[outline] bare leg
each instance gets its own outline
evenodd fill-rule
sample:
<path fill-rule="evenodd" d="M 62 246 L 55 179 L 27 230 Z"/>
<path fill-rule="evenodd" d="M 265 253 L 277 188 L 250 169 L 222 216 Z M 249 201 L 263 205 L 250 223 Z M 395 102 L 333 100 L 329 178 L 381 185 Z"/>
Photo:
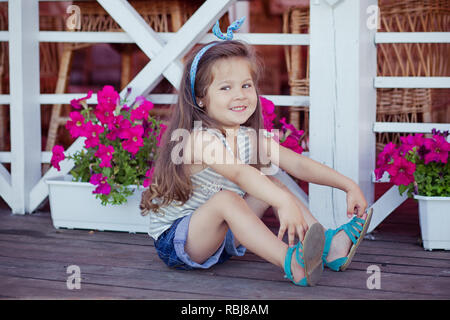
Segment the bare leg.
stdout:
<path fill-rule="evenodd" d="M 240 197 L 235 193 L 230 191 L 221 191 L 216 194 L 195 212 L 192 216 L 190 221 L 188 235 L 185 249 L 193 261 L 201 263 L 217 251 L 224 239 L 228 228 L 231 229 L 236 239 L 252 252 L 271 263 L 282 268 L 288 247 L 287 244 L 277 238 L 251 209 L 245 200 Z M 296 281 L 304 277 L 304 270 L 298 265 L 295 262 L 292 267 L 292 272 Z"/>
<path fill-rule="evenodd" d="M 254 197 L 249 195 L 246 195 L 245 199 L 257 216 L 261 218 L 266 210 L 268 209 L 269 205 L 265 202 Z M 301 208 L 308 226 L 318 222 L 314 217 L 307 206 L 299 199 L 293 195 L 296 200 L 297 205 Z M 273 177 L 269 176 L 269 179 L 281 188 L 290 193 L 290 190 L 281 182 L 277 179 Z M 278 218 L 278 215 L 275 209 L 274 211 Z"/>
<path fill-rule="evenodd" d="M 339 258 L 347 256 L 350 250 L 352 243 L 350 239 L 344 231 L 342 230 L 335 235 L 332 240 L 329 253 L 327 256 L 327 261 L 332 261 Z M 268 209 L 269 205 L 265 202 L 254 197 L 249 195 L 246 195 L 245 199 L 250 207 L 255 213 L 261 219 L 264 213 Z M 303 202 L 294 195 L 297 205 L 301 208 L 308 226 L 318 222 Z M 288 188 L 281 182 L 277 179 L 273 177 L 269 177 L 276 185 L 284 189 L 285 191 L 290 192 Z M 235 242 L 236 246 L 240 244 L 236 239 Z M 275 213 L 278 217 L 276 209 L 274 210 Z"/>

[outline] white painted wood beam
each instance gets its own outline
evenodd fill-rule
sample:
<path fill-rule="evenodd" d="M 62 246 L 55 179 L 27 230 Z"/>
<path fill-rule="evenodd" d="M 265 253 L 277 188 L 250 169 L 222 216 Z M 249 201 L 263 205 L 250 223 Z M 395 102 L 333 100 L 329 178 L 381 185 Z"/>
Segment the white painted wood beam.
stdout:
<path fill-rule="evenodd" d="M 0 195 L 3 199 L 8 205 L 11 209 L 13 206 L 13 191 L 11 185 L 11 176 L 7 169 L 0 163 Z"/>
<path fill-rule="evenodd" d="M 374 187 L 371 180 L 371 173 L 375 168 L 375 136 L 372 130 L 376 114 L 376 91 L 373 85 L 373 79 L 376 75 L 376 49 L 374 38 L 376 30 L 369 29 L 366 25 L 367 16 L 366 11 L 367 6 L 378 4 L 376 0 L 342 0 L 331 6 L 323 0 L 310 6 L 310 104 L 310 150 L 311 158 L 325 164 L 357 182 L 361 188 L 369 204 L 374 202 Z M 334 228 L 348 221 L 346 214 L 347 210 L 345 192 L 328 187 L 310 184 L 309 195 L 310 210 L 326 228 Z"/>
<path fill-rule="evenodd" d="M 0 31 L 0 41 L 6 42 L 9 41 L 9 32 L 7 31 Z"/>
<path fill-rule="evenodd" d="M 403 195 L 400 195 L 399 191 L 397 186 L 394 186 L 385 193 L 371 206 L 373 209 L 373 214 L 371 222 L 369 227 L 368 232 L 372 232 L 378 225 L 407 199 L 406 191 Z"/>
<path fill-rule="evenodd" d="M 131 36 L 124 32 L 80 32 L 58 31 L 39 31 L 39 38 L 40 42 L 62 42 L 77 43 L 81 42 L 90 43 L 135 43 L 135 40 Z M 275 33 L 266 34 L 262 33 L 250 33 L 240 32 L 235 34 L 234 39 L 244 41 L 252 45 L 309 45 L 309 34 L 297 34 Z M 157 36 L 165 43 L 169 42 L 175 35 L 175 33 L 169 32 L 157 32 Z M 205 44 L 218 39 L 211 33 L 207 33 L 200 39 L 198 43 Z M 2 37 L 6 39 L 8 37 L 0 32 L 0 42 Z"/>
<path fill-rule="evenodd" d="M 307 96 L 276 95 L 266 95 L 260 95 L 272 101 L 277 106 L 300 106 L 309 107 L 309 97 Z M 86 94 L 41 94 L 39 100 L 40 104 L 44 104 L 49 105 L 61 103 L 62 104 L 67 104 L 70 100 L 74 99 L 78 99 L 82 97 L 86 96 Z M 176 103 L 178 95 L 176 94 L 150 94 L 146 96 L 152 103 L 157 104 L 172 104 Z M 96 104 L 97 102 L 96 94 L 93 94 L 90 99 L 86 100 L 88 104 Z M 0 95 L 0 102 L 5 100 L 5 104 L 9 104 L 9 96 L 5 95 Z M 1 97 L 6 96 L 3 98 Z"/>
<path fill-rule="evenodd" d="M 40 160 L 41 144 L 40 112 L 39 97 L 40 92 L 39 49 L 38 35 L 39 27 L 39 17 L 38 0 L 17 0 L 8 2 L 9 31 L 12 36 L 9 40 L 10 72 L 10 108 L 11 130 L 11 184 L 13 191 L 12 198 L 12 212 L 23 214 L 30 211 L 29 193 L 31 189 L 39 180 L 41 176 L 41 164 Z"/>
<path fill-rule="evenodd" d="M 375 88 L 450 88 L 450 77 L 376 77 L 374 80 L 374 84 Z"/>
<path fill-rule="evenodd" d="M 450 123 L 415 123 L 381 122 L 374 122 L 373 132 L 388 132 L 411 133 L 431 133 L 433 128 L 442 131 L 450 130 Z"/>
<path fill-rule="evenodd" d="M 164 46 L 165 44 L 158 35 L 146 22 L 133 7 L 125 0 L 98 0 L 99 3 L 134 41 L 139 47 L 150 59 L 154 59 Z M 174 87 L 178 88 L 183 70 L 183 66 L 181 62 L 175 59 L 168 64 L 166 69 L 162 70 L 157 79 L 162 80 L 161 73 Z M 140 83 L 138 88 L 131 86 L 135 91 L 139 91 Z M 150 86 L 147 91 L 151 91 L 152 86 Z M 154 86 L 160 81 L 156 81 Z"/>
<path fill-rule="evenodd" d="M 375 43 L 379 44 L 384 43 L 450 43 L 450 32 L 378 32 L 375 36 Z"/>

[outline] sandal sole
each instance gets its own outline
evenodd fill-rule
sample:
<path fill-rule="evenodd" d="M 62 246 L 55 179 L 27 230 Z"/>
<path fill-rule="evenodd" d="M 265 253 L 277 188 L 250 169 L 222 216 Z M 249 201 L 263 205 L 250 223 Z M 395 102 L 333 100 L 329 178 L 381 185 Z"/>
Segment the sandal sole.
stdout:
<path fill-rule="evenodd" d="M 308 284 L 311 286 L 315 286 L 318 282 L 320 278 L 323 271 L 322 262 L 322 257 L 324 248 L 325 240 L 325 229 L 319 223 L 315 223 L 309 227 L 304 239 L 303 244 L 303 253 L 305 268 L 305 272 Z"/>

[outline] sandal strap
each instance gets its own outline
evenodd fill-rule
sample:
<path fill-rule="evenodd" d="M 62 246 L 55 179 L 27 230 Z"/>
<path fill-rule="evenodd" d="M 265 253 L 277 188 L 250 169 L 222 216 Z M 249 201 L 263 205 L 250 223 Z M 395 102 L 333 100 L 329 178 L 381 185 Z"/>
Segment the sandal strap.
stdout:
<path fill-rule="evenodd" d="M 284 266 L 285 277 L 292 281 L 293 281 L 293 277 L 291 271 L 291 263 L 293 251 L 295 250 L 295 247 L 288 247 L 288 248 L 285 259 Z"/>
<path fill-rule="evenodd" d="M 354 244 L 356 244 L 359 237 L 363 229 L 363 225 L 358 224 L 360 223 L 364 224 L 365 220 L 361 219 L 357 217 L 354 217 L 351 221 L 347 223 L 336 229 L 336 231 L 344 230 Z"/>
<path fill-rule="evenodd" d="M 303 257 L 303 247 L 300 241 L 299 241 L 296 247 L 296 260 L 299 265 L 303 267 L 301 268 L 305 268 Z M 298 250 L 301 249 L 302 251 Z"/>
<path fill-rule="evenodd" d="M 299 241 L 296 246 L 292 247 L 288 247 L 285 260 L 284 265 L 285 278 L 291 280 L 294 284 L 303 286 L 307 286 L 307 282 L 306 277 L 300 280 L 298 283 L 294 282 L 293 276 L 291 270 L 291 266 L 292 256 L 294 252 L 294 250 L 297 250 L 295 257 L 296 257 L 296 262 L 305 269 L 304 263 L 303 256 L 303 247 L 300 241 Z M 301 249 L 302 250 L 300 253 L 299 249 Z"/>

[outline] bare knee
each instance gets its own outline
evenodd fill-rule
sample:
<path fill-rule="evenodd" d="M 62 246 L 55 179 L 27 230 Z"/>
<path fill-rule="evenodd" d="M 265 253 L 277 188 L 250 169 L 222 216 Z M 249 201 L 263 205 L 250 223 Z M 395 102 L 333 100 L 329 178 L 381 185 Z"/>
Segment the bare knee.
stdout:
<path fill-rule="evenodd" d="M 246 201 L 240 196 L 236 193 L 232 191 L 226 190 L 222 190 L 215 194 L 211 199 L 215 204 L 216 208 L 218 208 L 221 213 L 225 215 L 234 214 L 244 211 L 244 206 L 247 206 Z"/>

